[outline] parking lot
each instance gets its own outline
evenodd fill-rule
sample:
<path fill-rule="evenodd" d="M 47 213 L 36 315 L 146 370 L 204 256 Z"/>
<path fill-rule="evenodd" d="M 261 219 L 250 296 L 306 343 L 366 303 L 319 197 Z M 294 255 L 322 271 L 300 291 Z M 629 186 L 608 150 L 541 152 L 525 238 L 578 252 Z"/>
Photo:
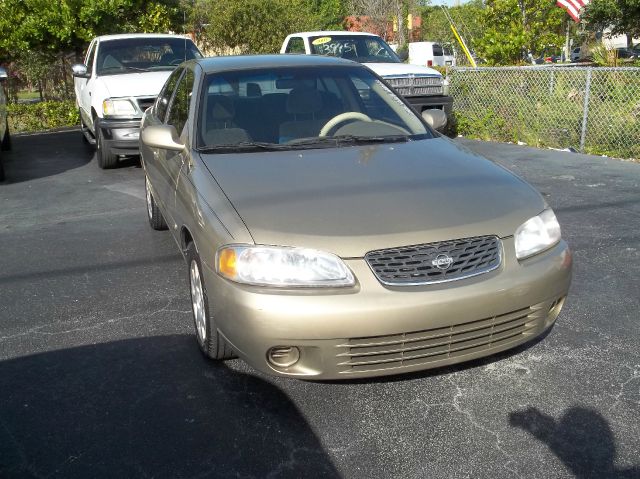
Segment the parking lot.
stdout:
<path fill-rule="evenodd" d="M 322 383 L 267 377 L 237 360 L 216 364 L 201 357 L 194 339 L 185 264 L 169 233 L 150 230 L 145 213 L 143 173 L 135 160 L 128 160 L 115 170 L 99 170 L 92 150 L 81 142 L 79 130 L 14 138 L 14 150 L 4 157 L 7 181 L 0 186 L 0 477 L 312 477 L 383 478 L 393 477 L 556 478 L 640 477 L 640 164 L 577 154 L 466 140 L 456 141 L 510 169 L 537 187 L 555 210 L 574 254 L 574 279 L 568 300 L 555 328 L 544 339 L 511 352 L 461 366 L 375 380 Z"/>

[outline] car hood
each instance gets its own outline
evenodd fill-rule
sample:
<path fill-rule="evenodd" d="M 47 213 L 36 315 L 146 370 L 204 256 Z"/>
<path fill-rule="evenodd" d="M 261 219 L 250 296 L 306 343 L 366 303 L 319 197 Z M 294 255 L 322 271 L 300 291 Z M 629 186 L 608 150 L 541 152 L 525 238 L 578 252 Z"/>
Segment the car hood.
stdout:
<path fill-rule="evenodd" d="M 437 71 L 431 68 L 402 63 L 365 63 L 366 66 L 382 77 L 393 77 L 407 75 L 425 75 L 442 77 L 442 75 Z"/>
<path fill-rule="evenodd" d="M 132 73 L 113 75 L 104 75 L 97 78 L 103 85 L 108 93 L 108 96 L 113 98 L 122 97 L 130 97 L 157 96 L 172 71 L 165 70 L 159 71 Z"/>
<path fill-rule="evenodd" d="M 363 257 L 370 250 L 484 235 L 512 236 L 519 225 L 544 210 L 545 204 L 540 194 L 522 180 L 501 167 L 473 153 L 463 150 L 444 137 L 404 143 L 324 149 L 259 153 L 203 154 L 202 159 L 245 223 L 255 242 L 259 244 L 300 246 L 331 252 L 345 258 Z"/>

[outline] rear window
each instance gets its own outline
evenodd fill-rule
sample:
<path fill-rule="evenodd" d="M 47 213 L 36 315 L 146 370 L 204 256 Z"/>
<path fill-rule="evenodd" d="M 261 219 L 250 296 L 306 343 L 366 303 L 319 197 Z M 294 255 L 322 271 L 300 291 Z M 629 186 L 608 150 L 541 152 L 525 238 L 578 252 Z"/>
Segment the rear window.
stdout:
<path fill-rule="evenodd" d="M 436 56 L 442 56 L 444 55 L 443 48 L 440 44 L 433 44 L 433 55 Z"/>

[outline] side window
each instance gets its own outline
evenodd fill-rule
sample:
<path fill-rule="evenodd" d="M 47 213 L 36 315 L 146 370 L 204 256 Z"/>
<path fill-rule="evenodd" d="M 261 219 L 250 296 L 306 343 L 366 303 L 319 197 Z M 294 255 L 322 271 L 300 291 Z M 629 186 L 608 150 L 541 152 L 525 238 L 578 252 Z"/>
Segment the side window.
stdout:
<path fill-rule="evenodd" d="M 87 55 L 85 59 L 85 63 L 87 67 L 87 72 L 91 74 L 93 73 L 93 67 L 97 42 L 94 41 L 90 46 Z"/>
<path fill-rule="evenodd" d="M 304 40 L 300 37 L 291 37 L 284 53 L 291 53 L 295 54 L 300 53 L 304 54 L 305 52 Z"/>
<path fill-rule="evenodd" d="M 181 134 L 187 121 L 194 82 L 194 75 L 191 70 L 187 70 L 179 83 L 174 96 L 168 116 L 167 123 L 174 126 L 179 135 Z"/>
<path fill-rule="evenodd" d="M 169 103 L 178 81 L 184 70 L 181 68 L 175 70 L 169 77 L 158 97 L 155 104 L 155 115 L 162 121 L 164 121 L 166 113 Z"/>

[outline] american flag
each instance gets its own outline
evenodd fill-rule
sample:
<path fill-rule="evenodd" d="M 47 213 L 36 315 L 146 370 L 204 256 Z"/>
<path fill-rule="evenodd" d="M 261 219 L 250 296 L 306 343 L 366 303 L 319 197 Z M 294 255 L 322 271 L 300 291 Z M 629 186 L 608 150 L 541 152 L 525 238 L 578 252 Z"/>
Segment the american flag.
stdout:
<path fill-rule="evenodd" d="M 566 10 L 571 17 L 575 22 L 579 22 L 580 20 L 581 9 L 588 4 L 590 0 L 557 0 L 556 5 Z"/>

